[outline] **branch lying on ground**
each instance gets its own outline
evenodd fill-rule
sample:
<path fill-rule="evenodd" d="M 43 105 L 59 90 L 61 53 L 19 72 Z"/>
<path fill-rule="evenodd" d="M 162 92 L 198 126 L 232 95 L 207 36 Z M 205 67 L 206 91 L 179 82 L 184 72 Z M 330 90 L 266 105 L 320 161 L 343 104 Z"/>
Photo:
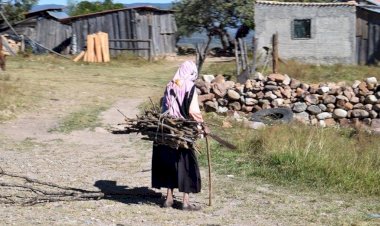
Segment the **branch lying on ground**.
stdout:
<path fill-rule="evenodd" d="M 97 191 L 93 191 L 69 187 L 61 186 L 53 183 L 45 182 L 27 177 L 5 172 L 5 171 L 0 168 L 0 177 L 3 179 L 0 183 L 0 189 L 6 190 L 0 194 L 0 203 L 3 204 L 34 205 L 40 203 L 62 201 L 73 201 L 86 200 L 101 199 L 105 197 L 105 195 L 112 195 Z M 2 182 L 6 180 L 11 178 L 12 182 Z"/>

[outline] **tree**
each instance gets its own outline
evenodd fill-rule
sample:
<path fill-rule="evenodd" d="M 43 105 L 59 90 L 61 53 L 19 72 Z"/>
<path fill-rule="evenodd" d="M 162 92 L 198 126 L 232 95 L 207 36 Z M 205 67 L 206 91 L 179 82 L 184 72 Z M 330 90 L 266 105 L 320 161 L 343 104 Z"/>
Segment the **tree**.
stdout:
<path fill-rule="evenodd" d="M 254 9 L 254 0 L 181 0 L 174 3 L 175 14 L 178 27 L 178 34 L 181 36 L 188 36 L 195 32 L 206 32 L 208 38 L 202 52 L 206 54 L 212 37 L 216 37 L 220 38 L 224 50 L 230 49 L 233 44 L 232 39 L 228 33 L 226 28 L 237 28 L 244 25 L 247 28 L 253 29 L 254 25 L 253 19 Z M 198 70 L 201 69 L 203 62 L 198 62 Z M 204 60 L 206 57 L 199 57 Z"/>
<path fill-rule="evenodd" d="M 12 23 L 22 20 L 25 18 L 25 14 L 31 9 L 33 5 L 37 4 L 38 0 L 11 0 L 3 3 L 2 7 L 2 11 L 9 22 Z"/>
<path fill-rule="evenodd" d="M 97 2 L 83 1 L 76 3 L 75 1 L 69 0 L 68 3 L 69 14 L 72 16 L 81 15 L 91 13 L 101 12 L 101 11 L 117 9 L 124 8 L 124 5 L 120 3 L 115 3 L 114 4 L 112 0 L 104 0 L 104 2 L 96 1 Z"/>

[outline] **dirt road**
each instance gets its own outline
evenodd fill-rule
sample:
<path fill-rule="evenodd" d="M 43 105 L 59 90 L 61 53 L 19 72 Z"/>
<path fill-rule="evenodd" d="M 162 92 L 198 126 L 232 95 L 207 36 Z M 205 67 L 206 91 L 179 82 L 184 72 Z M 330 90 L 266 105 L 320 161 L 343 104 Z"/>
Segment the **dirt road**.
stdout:
<path fill-rule="evenodd" d="M 140 140 L 137 135 L 114 135 L 107 132 L 107 125 L 115 125 L 123 119 L 116 107 L 132 117 L 138 112 L 137 107 L 144 99 L 130 92 L 122 98 L 115 95 L 123 96 L 123 90 L 140 89 L 145 97 L 154 83 L 161 87 L 168 78 L 155 75 L 168 73 L 168 66 L 163 63 L 155 65 L 155 69 L 145 68 L 144 75 L 151 73 L 151 77 L 141 77 L 141 69 L 130 66 L 126 68 L 110 67 L 103 69 L 99 65 L 92 68 L 79 65 L 71 69 L 71 63 L 63 66 L 61 62 L 49 64 L 36 64 L 30 61 L 30 67 L 21 66 L 16 62 L 9 68 L 16 74 L 26 74 L 39 84 L 49 88 L 49 93 L 37 107 L 21 114 L 15 119 L 0 124 L 0 167 L 5 171 L 56 184 L 95 191 L 121 191 L 129 195 L 113 196 L 98 200 L 54 202 L 27 206 L 0 204 L 0 225 L 168 225 L 352 225 L 380 225 L 379 219 L 370 219 L 368 215 L 379 210 L 380 199 L 350 197 L 349 195 L 325 194 L 279 187 L 264 182 L 258 179 L 248 179 L 230 175 L 214 175 L 214 203 L 212 207 L 207 206 L 208 201 L 206 169 L 202 169 L 203 192 L 190 198 L 203 209 L 198 212 L 186 212 L 176 209 L 164 209 L 160 208 L 165 190 L 150 189 L 151 143 Z M 68 115 L 84 101 L 90 99 L 95 103 L 102 102 L 116 96 L 111 106 L 100 114 L 102 125 L 93 130 L 87 129 L 76 130 L 69 133 L 61 133 L 54 130 L 64 117 Z M 0 195 L 10 191 L 19 196 L 25 194 L 22 190 L 0 186 Z M 13 183 L 12 179 L 2 176 L 0 182 Z M 180 202 L 182 197 L 176 192 L 176 199 Z M 173 71 L 177 65 L 173 64 L 169 69 Z"/>

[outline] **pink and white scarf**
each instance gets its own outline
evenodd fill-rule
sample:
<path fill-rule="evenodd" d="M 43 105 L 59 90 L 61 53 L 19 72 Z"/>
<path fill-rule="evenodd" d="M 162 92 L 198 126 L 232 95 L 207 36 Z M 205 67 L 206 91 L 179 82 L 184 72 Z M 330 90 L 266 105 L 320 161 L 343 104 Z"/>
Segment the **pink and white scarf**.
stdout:
<path fill-rule="evenodd" d="M 194 82 L 197 79 L 198 75 L 197 67 L 193 61 L 186 61 L 180 65 L 172 80 L 167 84 L 166 89 L 163 106 L 164 112 L 166 112 L 170 115 L 174 117 L 183 118 L 183 117 L 180 111 L 180 107 L 177 102 L 176 96 L 180 105 L 182 105 L 185 98 L 186 93 L 189 93 L 193 86 L 195 85 Z M 175 95 L 170 95 L 173 90 Z"/>

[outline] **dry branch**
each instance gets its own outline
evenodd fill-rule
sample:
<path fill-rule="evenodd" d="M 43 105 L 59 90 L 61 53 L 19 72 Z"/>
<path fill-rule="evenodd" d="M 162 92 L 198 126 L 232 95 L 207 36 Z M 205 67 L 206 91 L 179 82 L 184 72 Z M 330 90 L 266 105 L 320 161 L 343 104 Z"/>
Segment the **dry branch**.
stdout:
<path fill-rule="evenodd" d="M 157 111 L 146 111 L 144 115 L 140 116 L 139 115 L 136 119 L 132 119 L 125 117 L 125 123 L 119 124 L 124 126 L 124 129 L 119 129 L 111 130 L 112 133 L 117 134 L 122 134 L 139 133 L 143 135 L 143 139 L 153 141 L 158 144 L 164 144 L 176 149 L 181 148 L 185 148 L 190 149 L 197 150 L 195 146 L 195 142 L 200 136 L 203 132 L 202 129 L 198 128 L 199 123 L 195 121 L 179 118 L 174 118 L 168 115 L 162 114 L 157 113 Z"/>

